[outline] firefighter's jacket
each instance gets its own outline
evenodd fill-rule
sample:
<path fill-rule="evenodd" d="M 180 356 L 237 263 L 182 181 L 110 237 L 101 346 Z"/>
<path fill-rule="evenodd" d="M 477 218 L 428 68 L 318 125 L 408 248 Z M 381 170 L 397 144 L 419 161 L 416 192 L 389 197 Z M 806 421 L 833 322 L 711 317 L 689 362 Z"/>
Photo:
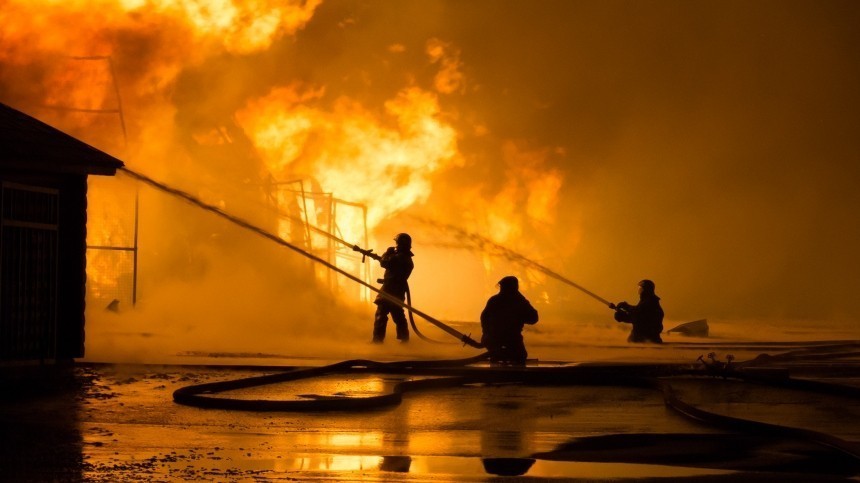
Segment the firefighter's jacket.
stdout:
<path fill-rule="evenodd" d="M 616 315 L 616 320 L 632 324 L 632 330 L 628 340 L 631 342 L 649 342 L 658 343 L 662 342 L 661 333 L 663 329 L 662 323 L 664 316 L 664 312 L 660 304 L 660 298 L 654 294 L 647 294 L 643 293 L 638 304 L 634 306 L 624 303 L 620 303 Z"/>
<path fill-rule="evenodd" d="M 534 325 L 538 320 L 538 312 L 518 290 L 504 291 L 490 297 L 480 317 L 482 329 L 482 343 L 489 348 L 512 344 L 522 344 L 522 331 L 525 324 Z"/>
<path fill-rule="evenodd" d="M 380 257 L 380 264 L 385 270 L 383 278 L 383 282 L 380 290 L 402 301 L 404 300 L 408 286 L 407 281 L 414 268 L 414 264 L 412 260 L 414 254 L 408 249 L 404 250 L 399 249 L 395 250 L 388 250 Z M 375 304 L 386 299 L 380 295 L 377 295 Z"/>

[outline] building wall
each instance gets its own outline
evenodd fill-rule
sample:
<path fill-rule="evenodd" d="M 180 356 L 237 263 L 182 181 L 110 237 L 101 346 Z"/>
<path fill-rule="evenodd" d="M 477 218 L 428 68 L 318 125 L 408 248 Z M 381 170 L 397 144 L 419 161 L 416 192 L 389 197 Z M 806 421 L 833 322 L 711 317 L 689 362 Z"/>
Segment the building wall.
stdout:
<path fill-rule="evenodd" d="M 58 278 L 58 304 L 60 308 L 58 318 L 57 359 L 84 357 L 85 323 L 86 247 L 86 223 L 87 187 L 86 176 L 68 176 L 62 181 L 60 209 L 60 234 Z"/>
<path fill-rule="evenodd" d="M 3 223 L 0 227 L 0 336 L 0 361 L 47 360 L 60 360 L 83 356 L 84 326 L 86 208 L 86 176 L 74 174 L 48 174 L 0 171 L 0 179 L 3 183 Z"/>

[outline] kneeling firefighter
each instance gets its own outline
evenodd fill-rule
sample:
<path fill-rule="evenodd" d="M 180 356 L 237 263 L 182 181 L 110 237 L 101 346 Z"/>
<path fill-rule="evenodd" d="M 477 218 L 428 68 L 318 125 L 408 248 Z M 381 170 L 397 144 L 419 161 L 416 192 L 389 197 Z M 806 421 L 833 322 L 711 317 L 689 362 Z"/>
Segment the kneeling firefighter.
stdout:
<path fill-rule="evenodd" d="M 385 270 L 380 291 L 400 301 L 405 301 L 408 284 L 408 279 L 414 268 L 411 249 L 412 240 L 409 234 L 401 233 L 394 238 L 395 246 L 387 249 L 381 256 L 355 246 L 354 250 L 379 261 L 381 265 Z M 384 340 L 386 332 L 389 313 L 396 327 L 396 336 L 403 344 L 409 340 L 409 333 L 406 316 L 403 308 L 390 300 L 384 295 L 378 294 L 374 302 L 377 306 L 374 321 L 372 342 L 381 344 Z"/>
<path fill-rule="evenodd" d="M 513 276 L 507 276 L 498 281 L 499 293 L 490 297 L 480 317 L 482 329 L 482 343 L 489 352 L 489 359 L 491 363 L 518 365 L 525 365 L 527 358 L 527 352 L 523 341 L 522 332 L 525 324 L 532 325 L 538 323 L 538 313 L 526 298 L 518 289 L 518 279 Z"/>
<path fill-rule="evenodd" d="M 639 282 L 638 287 L 640 298 L 638 305 L 631 305 L 625 301 L 617 304 L 611 304 L 610 308 L 615 310 L 615 321 L 629 323 L 633 326 L 627 342 L 641 343 L 645 342 L 656 343 L 662 343 L 661 333 L 663 329 L 662 322 L 665 315 L 660 304 L 660 298 L 655 293 L 655 285 L 653 281 L 645 279 Z"/>

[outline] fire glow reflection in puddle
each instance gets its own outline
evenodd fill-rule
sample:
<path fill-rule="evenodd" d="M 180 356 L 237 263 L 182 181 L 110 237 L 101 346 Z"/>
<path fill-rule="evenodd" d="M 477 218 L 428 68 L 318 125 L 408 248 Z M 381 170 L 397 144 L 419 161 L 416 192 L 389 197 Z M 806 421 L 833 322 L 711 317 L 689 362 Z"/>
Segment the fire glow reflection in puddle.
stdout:
<path fill-rule="evenodd" d="M 273 469 L 280 472 L 308 471 L 337 472 L 392 472 L 441 477 L 493 475 L 498 476 L 522 476 L 552 478 L 648 478 L 669 477 L 673 478 L 731 474 L 735 471 L 639 464 L 550 461 L 522 458 L 484 458 L 441 456 L 432 457 L 344 455 L 312 455 L 276 461 Z M 372 479 L 377 479 L 378 475 L 367 475 Z"/>

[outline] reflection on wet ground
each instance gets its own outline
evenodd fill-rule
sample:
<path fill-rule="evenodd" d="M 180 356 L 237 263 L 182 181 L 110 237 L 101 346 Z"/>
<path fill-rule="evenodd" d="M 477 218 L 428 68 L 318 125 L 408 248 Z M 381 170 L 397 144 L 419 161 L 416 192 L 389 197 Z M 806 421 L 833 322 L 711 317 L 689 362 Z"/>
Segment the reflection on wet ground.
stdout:
<path fill-rule="evenodd" d="M 844 453 L 802 441 L 782 440 L 764 435 L 734 434 L 696 424 L 667 409 L 659 392 L 644 388 L 601 386 L 525 386 L 510 384 L 477 384 L 410 393 L 398 407 L 354 413 L 331 412 L 307 414 L 278 412 L 260 413 L 201 409 L 174 404 L 170 395 L 181 386 L 266 374 L 269 370 L 195 366 L 81 365 L 74 368 L 74 385 L 63 394 L 1 403 L 2 473 L 14 481 L 272 481 L 276 480 L 377 481 L 495 481 L 499 478 L 522 476 L 540 480 L 586 480 L 665 479 L 705 481 L 839 481 L 860 474 L 860 463 Z M 855 399 L 755 385 L 719 378 L 697 378 L 674 382 L 686 401 L 724 414 L 822 431 L 850 441 L 860 441 L 860 408 Z M 335 376 L 228 392 L 230 397 L 284 399 L 323 395 L 360 397 L 389 391 L 395 383 L 421 376 L 362 374 L 347 379 Z M 839 383 L 857 383 L 856 370 L 839 376 Z"/>

